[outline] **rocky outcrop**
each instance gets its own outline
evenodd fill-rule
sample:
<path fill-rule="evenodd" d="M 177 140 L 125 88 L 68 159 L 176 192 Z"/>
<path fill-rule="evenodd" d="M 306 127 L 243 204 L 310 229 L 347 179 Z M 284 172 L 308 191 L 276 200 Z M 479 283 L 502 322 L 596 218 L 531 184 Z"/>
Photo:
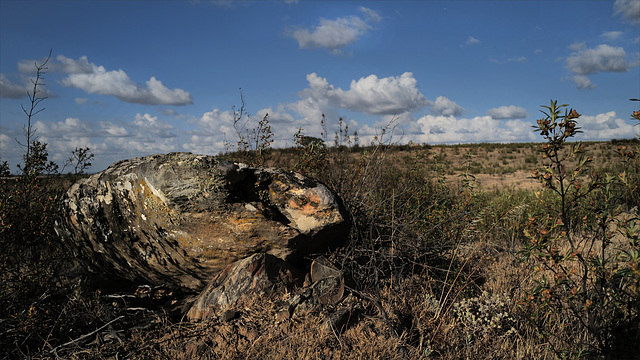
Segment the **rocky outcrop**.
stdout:
<path fill-rule="evenodd" d="M 201 291 L 209 280 L 229 264 L 256 253 L 268 253 L 293 263 L 309 254 L 325 251 L 328 246 L 336 245 L 345 239 L 348 226 L 347 216 L 339 198 L 324 185 L 297 173 L 265 168 L 253 168 L 213 157 L 183 153 L 171 153 L 121 161 L 113 164 L 106 170 L 76 183 L 67 191 L 56 231 L 77 251 L 77 255 L 93 272 L 139 282 Z"/>

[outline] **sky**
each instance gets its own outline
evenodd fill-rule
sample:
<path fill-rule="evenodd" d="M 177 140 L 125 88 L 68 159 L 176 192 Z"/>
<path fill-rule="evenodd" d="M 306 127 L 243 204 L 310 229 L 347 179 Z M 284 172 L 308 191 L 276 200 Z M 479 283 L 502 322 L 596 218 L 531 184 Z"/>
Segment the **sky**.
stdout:
<path fill-rule="evenodd" d="M 140 0 L 136 1 L 2 0 L 0 4 L 0 162 L 7 161 L 15 173 L 23 152 L 25 117 L 21 107 L 30 108 L 28 93 L 37 67 L 53 49 L 38 96 L 45 97 L 32 120 L 39 141 L 47 143 L 50 159 L 62 165 L 76 147 L 89 147 L 95 156 L 90 172 L 101 171 L 115 161 L 139 156 L 179 151 L 212 155 L 232 149 L 238 138 L 234 125 L 234 114 L 244 102 L 247 114 L 238 124 L 238 129 L 253 129 L 267 113 L 276 147 L 293 146 L 293 136 L 300 127 L 305 135 L 321 137 L 323 113 L 331 145 L 341 117 L 351 133 L 358 131 L 360 145 L 366 145 L 386 127 L 385 140 L 396 143 L 443 144 L 490 142 L 527 142 L 543 140 L 531 128 L 552 99 L 569 105 L 581 114 L 579 141 L 635 138 L 640 128 L 630 116 L 640 105 L 629 98 L 640 98 L 640 0 L 505 1 L 319 1 L 294 0 L 268 1 L 220 0 L 216 1 Z"/>

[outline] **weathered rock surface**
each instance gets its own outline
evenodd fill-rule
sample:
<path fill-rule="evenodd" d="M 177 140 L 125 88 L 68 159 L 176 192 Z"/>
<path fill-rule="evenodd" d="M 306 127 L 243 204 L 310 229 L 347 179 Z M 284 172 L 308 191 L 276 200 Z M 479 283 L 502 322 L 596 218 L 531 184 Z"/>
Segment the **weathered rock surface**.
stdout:
<path fill-rule="evenodd" d="M 299 289 L 295 295 L 288 300 L 285 309 L 285 314 L 281 314 L 280 318 L 287 318 L 293 316 L 295 313 L 308 311 L 323 306 L 335 306 L 343 299 L 345 288 L 343 272 L 339 270 L 325 258 L 321 256 L 312 261 L 308 282 L 306 281 L 303 288 Z"/>
<path fill-rule="evenodd" d="M 326 186 L 302 175 L 274 169 L 252 168 L 213 157 L 183 153 L 171 153 L 121 161 L 113 164 L 107 170 L 75 183 L 67 193 L 56 230 L 78 251 L 78 257 L 95 272 L 139 282 L 201 290 L 209 280 L 229 264 L 255 253 L 269 253 L 288 261 L 295 261 L 308 254 L 324 251 L 329 246 L 345 240 L 348 218 L 340 201 Z"/>
<path fill-rule="evenodd" d="M 267 293 L 273 293 L 287 289 L 291 290 L 302 284 L 303 278 L 301 273 L 283 260 L 269 254 L 260 253 L 238 261 L 228 266 L 202 291 L 188 312 L 187 317 L 191 320 L 200 320 L 215 316 L 220 316 L 241 299 L 246 299 Z"/>
<path fill-rule="evenodd" d="M 340 329 L 356 319 L 359 308 L 358 304 L 351 296 L 351 301 L 341 304 L 344 297 L 345 288 L 343 272 L 337 269 L 325 257 L 318 257 L 312 263 L 309 278 L 312 283 L 306 282 L 306 286 L 302 287 L 303 274 L 281 259 L 269 254 L 256 254 L 238 261 L 224 269 L 200 294 L 187 313 L 187 318 L 192 321 L 197 321 L 210 318 L 217 318 L 223 322 L 238 315 L 235 309 L 239 303 L 250 304 L 259 296 L 265 295 L 274 299 L 281 298 L 285 290 L 292 295 L 274 315 L 277 322 L 286 321 L 295 316 L 303 316 L 310 312 L 318 310 L 326 316 L 322 324 L 327 330 Z"/>

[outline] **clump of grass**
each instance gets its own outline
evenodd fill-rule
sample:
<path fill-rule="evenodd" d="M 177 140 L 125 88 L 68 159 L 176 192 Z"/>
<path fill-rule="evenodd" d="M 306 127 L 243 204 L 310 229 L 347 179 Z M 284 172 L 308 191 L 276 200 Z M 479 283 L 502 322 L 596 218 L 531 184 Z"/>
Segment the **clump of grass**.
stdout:
<path fill-rule="evenodd" d="M 511 313 L 510 306 L 512 302 L 508 295 L 491 295 L 484 290 L 481 295 L 477 297 L 465 298 L 454 304 L 453 311 L 456 317 L 467 331 L 471 341 L 474 337 L 497 336 L 501 336 L 508 337 L 516 334 L 516 321 L 514 317 Z"/>

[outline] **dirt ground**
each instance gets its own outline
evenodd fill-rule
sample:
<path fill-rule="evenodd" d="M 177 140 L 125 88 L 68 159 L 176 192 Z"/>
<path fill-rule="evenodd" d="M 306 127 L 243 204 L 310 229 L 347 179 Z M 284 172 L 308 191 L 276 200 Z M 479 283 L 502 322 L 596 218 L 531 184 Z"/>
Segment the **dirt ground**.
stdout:
<path fill-rule="evenodd" d="M 537 180 L 529 178 L 531 172 L 520 170 L 511 173 L 498 175 L 484 174 L 475 174 L 477 182 L 481 190 L 497 190 L 514 188 L 512 189 L 532 190 L 539 189 L 541 186 Z"/>

